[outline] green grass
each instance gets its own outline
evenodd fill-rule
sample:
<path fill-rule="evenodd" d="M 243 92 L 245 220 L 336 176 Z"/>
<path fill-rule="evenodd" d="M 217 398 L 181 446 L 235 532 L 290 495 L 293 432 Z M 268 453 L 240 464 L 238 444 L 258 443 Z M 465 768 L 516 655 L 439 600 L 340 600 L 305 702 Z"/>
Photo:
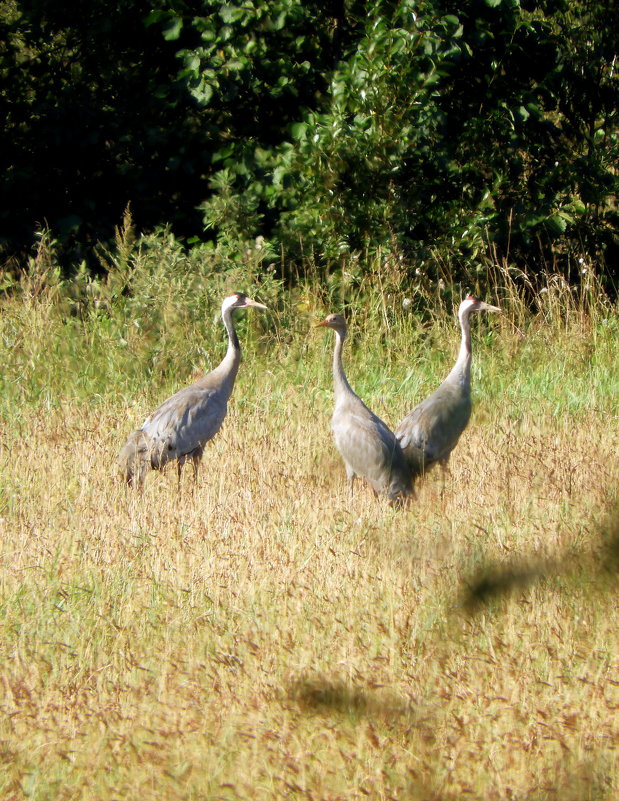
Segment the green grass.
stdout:
<path fill-rule="evenodd" d="M 152 247 L 124 255 L 129 287 L 117 292 L 119 277 L 62 284 L 48 269 L 32 292 L 33 276 L 3 300 L 0 317 L 2 449 L 0 453 L 0 797 L 9 801 L 268 799 L 480 799 L 615 799 L 619 793 L 619 633 L 617 606 L 618 352 L 617 308 L 570 290 L 553 277 L 528 311 L 504 269 L 490 299 L 506 311 L 474 322 L 474 412 L 470 427 L 451 459 L 451 475 L 429 474 L 409 508 L 392 510 L 359 485 L 352 504 L 330 433 L 332 333 L 310 327 L 344 294 L 351 329 L 344 356 L 351 385 L 391 426 L 447 374 L 458 350 L 458 333 L 453 314 L 459 288 L 422 288 L 412 311 L 401 303 L 413 294 L 404 277 L 371 263 L 366 281 L 355 287 L 326 288 L 318 283 L 288 289 L 254 270 L 220 275 L 211 261 Z M 142 497 L 118 483 L 114 461 L 126 435 L 164 398 L 219 361 L 226 347 L 217 309 L 223 294 L 239 288 L 269 305 L 270 312 L 237 314 L 244 357 L 226 424 L 207 449 L 198 486 L 192 494 L 188 473 L 178 496 L 175 471 L 149 475 Z"/>

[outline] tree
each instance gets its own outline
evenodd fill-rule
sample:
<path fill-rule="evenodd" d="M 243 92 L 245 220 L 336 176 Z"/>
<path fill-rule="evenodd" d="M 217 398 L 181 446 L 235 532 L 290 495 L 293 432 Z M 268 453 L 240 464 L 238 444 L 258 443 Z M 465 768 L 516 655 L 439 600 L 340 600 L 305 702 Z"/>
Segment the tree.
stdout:
<path fill-rule="evenodd" d="M 0 132 L 2 203 L 0 213 L 4 251 L 29 240 L 36 223 L 48 223 L 58 237 L 83 249 L 110 236 L 128 201 L 141 230 L 168 222 L 179 235 L 210 238 L 242 253 L 247 240 L 262 234 L 293 258 L 310 248 L 324 259 L 375 247 L 407 254 L 411 263 L 430 260 L 437 251 L 456 268 L 477 262 L 489 239 L 499 254 L 540 270 L 555 262 L 567 268 L 582 256 L 614 270 L 617 248 L 617 187 L 619 82 L 616 66 L 619 38 L 611 8 L 597 0 L 462 0 L 456 12 L 446 0 L 335 0 L 329 4 L 296 0 L 238 0 L 226 3 L 179 0 L 132 0 L 116 5 L 90 0 L 74 6 L 41 0 L 28 4 L 0 0 L 0 93 L 4 122 Z"/>
<path fill-rule="evenodd" d="M 178 77 L 177 44 L 165 40 L 160 31 L 145 24 L 151 5 L 138 0 L 112 4 L 98 0 L 60 4 L 45 0 L 24 4 L 4 0 L 0 5 L 0 52 L 2 123 L 0 138 L 2 203 L 0 207 L 0 245 L 6 255 L 30 244 L 35 227 L 47 225 L 65 245 L 65 255 L 87 254 L 97 240 L 110 238 L 129 201 L 137 224 L 144 229 L 169 220 L 180 233 L 195 231 L 200 225 L 195 207 L 202 198 L 203 176 L 208 166 L 203 147 L 205 133 L 200 127 L 200 116 Z"/>

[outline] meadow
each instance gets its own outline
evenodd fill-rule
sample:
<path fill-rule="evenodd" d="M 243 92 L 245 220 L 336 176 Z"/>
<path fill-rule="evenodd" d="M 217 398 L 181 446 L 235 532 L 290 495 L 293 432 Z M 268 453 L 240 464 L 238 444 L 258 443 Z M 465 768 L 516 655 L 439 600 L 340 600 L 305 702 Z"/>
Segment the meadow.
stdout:
<path fill-rule="evenodd" d="M 328 311 L 345 311 L 351 328 L 344 361 L 352 388 L 392 427 L 447 375 L 460 343 L 454 312 L 464 288 L 408 275 L 395 261 L 377 259 L 359 276 L 351 264 L 325 283 L 312 278 L 291 285 L 249 254 L 246 265 L 221 271 L 205 256 L 188 256 L 172 243 L 139 244 L 120 237 L 103 279 L 82 272 L 64 281 L 43 247 L 24 274 L 6 278 L 0 309 L 1 388 L 0 399 L 0 797 L 6 801 L 191 801 L 251 799 L 478 801 L 610 801 L 619 797 L 618 430 L 619 315 L 589 271 L 573 286 L 551 272 L 536 286 L 514 268 L 496 267 L 485 299 L 504 311 L 473 322 L 473 418 L 451 459 L 450 473 L 432 472 L 418 483 L 415 500 L 403 509 L 390 507 L 358 482 L 352 499 L 330 433 L 332 332 L 311 327 Z M 179 493 L 175 469 L 149 475 L 141 496 L 118 481 L 115 459 L 127 436 L 160 401 L 218 363 L 226 348 L 218 307 L 224 294 L 243 290 L 270 309 L 236 313 L 244 356 L 226 423 L 207 448 L 196 488 L 187 469 Z"/>

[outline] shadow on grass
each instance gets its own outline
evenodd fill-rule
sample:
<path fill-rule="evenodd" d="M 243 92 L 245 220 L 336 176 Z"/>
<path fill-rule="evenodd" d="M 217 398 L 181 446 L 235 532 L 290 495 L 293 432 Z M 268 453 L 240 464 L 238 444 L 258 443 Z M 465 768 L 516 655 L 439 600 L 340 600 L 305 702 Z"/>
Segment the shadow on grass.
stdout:
<path fill-rule="evenodd" d="M 440 732 L 443 724 L 440 702 L 433 708 L 417 709 L 406 699 L 382 688 L 360 687 L 349 681 L 317 675 L 299 677 L 285 688 L 286 702 L 291 702 L 306 715 L 329 716 L 344 716 L 356 722 L 361 719 L 380 722 L 389 727 L 401 727 L 400 735 L 415 745 L 417 759 L 408 766 L 408 775 L 402 777 L 402 786 L 397 797 L 405 801 L 460 801 L 464 797 L 480 801 L 487 801 L 473 786 L 455 789 L 445 788 L 445 770 Z M 471 576 L 461 601 L 465 609 L 472 614 L 484 610 L 490 604 L 537 584 L 558 580 L 586 591 L 607 594 L 619 591 L 619 506 L 611 516 L 590 549 L 567 553 L 545 560 L 528 560 L 524 558 L 501 564 L 487 564 Z M 545 768 L 543 779 L 532 773 L 530 779 L 533 786 L 526 798 L 530 801 L 611 801 L 613 790 L 612 768 L 603 752 L 585 762 L 569 752 Z M 559 585 L 548 590 L 558 591 Z M 416 735 L 409 740 L 412 730 Z"/>
<path fill-rule="evenodd" d="M 435 722 L 428 715 L 420 716 L 410 705 L 391 694 L 380 691 L 361 689 L 343 681 L 330 680 L 325 677 L 296 679 L 288 688 L 287 699 L 295 704 L 303 713 L 311 715 L 342 715 L 354 718 L 364 718 L 392 725 L 397 724 L 423 731 L 424 746 L 429 748 L 436 761 L 437 775 L 431 775 L 429 770 L 419 771 L 410 769 L 398 796 L 403 801 L 461 801 L 464 792 L 466 798 L 483 801 L 474 788 L 446 789 L 439 777 L 443 770 L 440 761 L 441 749 L 435 737 Z M 609 777 L 609 766 L 600 761 L 591 760 L 586 762 L 565 756 L 555 765 L 555 771 L 547 770 L 545 782 L 527 796 L 527 801 L 611 801 L 612 781 Z"/>
<path fill-rule="evenodd" d="M 357 716 L 364 716 L 392 721 L 399 719 L 412 724 L 418 721 L 417 715 L 409 704 L 390 693 L 359 688 L 340 680 L 330 680 L 325 677 L 299 678 L 292 682 L 286 696 L 305 712 L 317 714 L 330 714 L 334 713 Z"/>
<path fill-rule="evenodd" d="M 562 579 L 576 585 L 594 587 L 596 592 L 607 593 L 619 590 L 619 509 L 616 509 L 602 530 L 598 542 L 588 551 L 582 551 L 540 561 L 528 560 L 524 558 L 501 564 L 489 563 L 478 570 L 465 582 L 466 586 L 458 605 L 470 614 L 482 611 L 489 603 L 509 597 L 518 591 L 547 579 Z"/>
<path fill-rule="evenodd" d="M 602 761 L 596 762 L 595 760 L 583 761 L 569 760 L 567 765 L 563 764 L 557 765 L 557 775 L 553 781 L 548 782 L 546 786 L 530 795 L 527 801 L 612 801 L 615 797 L 612 793 L 612 782 L 609 777 L 609 766 Z"/>

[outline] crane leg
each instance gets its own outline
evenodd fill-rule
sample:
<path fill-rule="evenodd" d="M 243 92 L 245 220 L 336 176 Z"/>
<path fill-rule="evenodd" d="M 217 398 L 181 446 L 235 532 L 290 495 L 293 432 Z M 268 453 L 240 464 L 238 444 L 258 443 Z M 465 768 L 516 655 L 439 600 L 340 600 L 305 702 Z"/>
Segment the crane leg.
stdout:
<path fill-rule="evenodd" d="M 199 448 L 178 458 L 177 462 L 178 480 L 178 492 L 181 493 L 181 476 L 183 467 L 188 460 L 190 460 L 192 465 L 193 481 L 191 491 L 192 495 L 197 485 L 199 467 L 203 451 L 203 449 Z"/>
<path fill-rule="evenodd" d="M 446 476 L 452 477 L 451 471 L 448 464 L 448 459 L 440 460 L 442 481 L 441 486 L 441 499 L 444 498 L 446 482 Z"/>
<path fill-rule="evenodd" d="M 354 471 L 350 468 L 348 464 L 346 464 L 346 471 L 347 477 L 349 484 L 349 489 L 350 499 L 352 503 L 354 495 L 354 483 L 356 475 Z"/>
<path fill-rule="evenodd" d="M 198 453 L 194 453 L 191 458 L 192 460 L 194 487 L 197 486 L 199 469 L 202 453 L 201 451 Z"/>

